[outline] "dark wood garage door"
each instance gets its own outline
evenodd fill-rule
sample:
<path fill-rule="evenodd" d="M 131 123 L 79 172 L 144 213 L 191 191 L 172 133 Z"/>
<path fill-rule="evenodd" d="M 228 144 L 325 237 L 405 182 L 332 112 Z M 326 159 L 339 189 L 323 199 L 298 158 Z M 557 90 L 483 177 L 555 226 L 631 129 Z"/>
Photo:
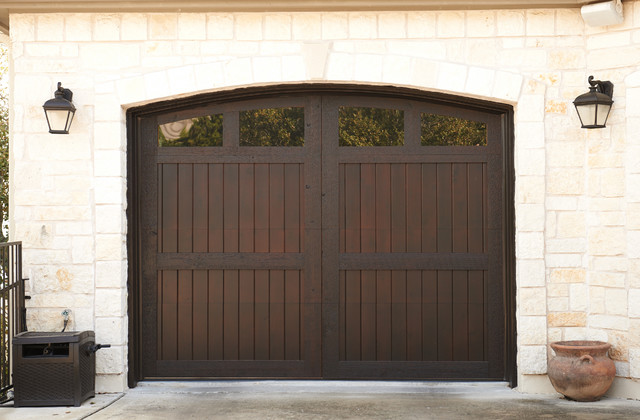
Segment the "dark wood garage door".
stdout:
<path fill-rule="evenodd" d="M 506 354 L 506 289 L 505 285 L 503 113 L 410 98 L 363 95 L 341 95 L 326 91 L 247 100 L 209 101 L 196 106 L 145 115 L 138 119 L 139 274 L 140 335 L 139 344 L 140 378 L 225 377 L 504 379 Z"/>

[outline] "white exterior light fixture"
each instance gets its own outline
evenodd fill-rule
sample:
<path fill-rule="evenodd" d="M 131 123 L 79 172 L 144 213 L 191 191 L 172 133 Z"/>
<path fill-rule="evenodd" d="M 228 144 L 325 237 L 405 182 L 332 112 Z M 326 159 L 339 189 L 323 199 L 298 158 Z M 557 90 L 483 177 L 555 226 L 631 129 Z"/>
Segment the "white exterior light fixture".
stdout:
<path fill-rule="evenodd" d="M 623 6 L 621 0 L 615 0 L 611 1 L 601 2 L 582 6 L 581 11 L 581 15 L 586 24 L 590 26 L 604 26 L 617 25 L 622 23 L 624 18 L 623 13 Z"/>

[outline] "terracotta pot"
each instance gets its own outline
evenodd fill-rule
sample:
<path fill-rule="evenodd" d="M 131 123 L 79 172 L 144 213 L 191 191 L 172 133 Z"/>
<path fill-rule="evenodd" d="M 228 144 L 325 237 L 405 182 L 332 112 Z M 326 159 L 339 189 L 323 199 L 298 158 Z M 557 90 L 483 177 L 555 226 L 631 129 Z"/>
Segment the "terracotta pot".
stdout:
<path fill-rule="evenodd" d="M 596 401 L 610 388 L 616 373 L 614 362 L 608 357 L 608 351 L 611 345 L 600 341 L 563 341 L 551 343 L 551 347 L 557 355 L 548 362 L 548 376 L 555 389 L 569 399 L 580 401 Z"/>

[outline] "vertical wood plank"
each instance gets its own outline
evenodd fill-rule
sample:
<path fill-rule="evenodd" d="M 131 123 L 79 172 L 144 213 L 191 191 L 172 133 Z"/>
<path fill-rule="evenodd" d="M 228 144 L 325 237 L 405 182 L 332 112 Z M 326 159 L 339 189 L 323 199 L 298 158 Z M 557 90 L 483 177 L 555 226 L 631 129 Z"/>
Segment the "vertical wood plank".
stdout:
<path fill-rule="evenodd" d="M 392 339 L 391 332 L 391 322 L 392 318 L 391 309 L 391 298 L 392 294 L 391 287 L 391 271 L 385 270 L 377 271 L 377 284 L 376 289 L 377 295 L 376 332 L 377 338 L 376 349 L 377 361 L 386 361 L 391 360 L 392 353 L 391 348 L 391 343 Z"/>
<path fill-rule="evenodd" d="M 300 180 L 300 164 L 284 164 L 284 189 L 285 193 L 284 202 L 284 252 L 300 252 L 300 240 L 301 232 L 300 225 L 301 221 Z"/>
<path fill-rule="evenodd" d="M 375 192 L 376 188 L 375 177 L 375 164 L 360 164 L 360 210 L 361 214 L 360 219 L 361 229 L 360 252 L 367 253 L 376 252 L 376 201 Z"/>
<path fill-rule="evenodd" d="M 270 360 L 284 360 L 285 355 L 284 340 L 285 342 L 284 327 L 284 270 L 270 270 L 270 324 L 269 328 L 270 332 Z"/>
<path fill-rule="evenodd" d="M 193 248 L 193 164 L 179 164 L 178 169 L 178 252 L 192 252 Z"/>
<path fill-rule="evenodd" d="M 438 284 L 437 271 L 431 270 L 422 271 L 422 360 L 427 361 L 438 361 Z"/>
<path fill-rule="evenodd" d="M 481 253 L 484 251 L 483 246 L 484 227 L 483 223 L 484 219 L 484 212 L 483 203 L 484 199 L 483 194 L 484 190 L 483 186 L 484 182 L 481 163 L 470 163 L 468 166 L 468 189 L 469 193 L 468 198 L 468 252 L 473 253 Z"/>
<path fill-rule="evenodd" d="M 208 273 L 208 280 L 209 284 L 208 295 L 209 308 L 208 315 L 208 360 L 224 360 L 224 328 L 223 324 L 224 318 L 224 270 L 210 270 Z"/>
<path fill-rule="evenodd" d="M 407 309 L 406 319 L 407 325 L 407 360 L 412 361 L 418 361 L 422 360 L 422 279 L 421 272 L 417 270 L 409 270 L 407 273 L 407 289 L 406 293 Z"/>
<path fill-rule="evenodd" d="M 238 270 L 224 270 L 224 306 L 223 310 L 224 322 L 224 360 L 238 360 L 239 356 L 238 348 L 239 332 L 239 277 Z"/>
<path fill-rule="evenodd" d="M 270 216 L 269 209 L 269 197 L 270 193 L 269 188 L 269 164 L 256 164 L 255 167 L 255 228 L 255 252 L 269 252 L 269 220 Z"/>
<path fill-rule="evenodd" d="M 193 360 L 206 360 L 208 356 L 208 332 L 207 328 L 208 314 L 208 278 L 206 270 L 194 270 L 193 273 Z M 205 239 L 208 236 L 204 235 Z"/>
<path fill-rule="evenodd" d="M 392 360 L 397 361 L 407 361 L 407 286 L 406 281 L 407 279 L 405 270 L 392 270 L 392 334 L 391 338 L 392 342 Z"/>
<path fill-rule="evenodd" d="M 238 197 L 239 193 L 238 176 L 238 164 L 224 164 L 224 252 L 238 252 L 239 248 L 239 220 Z"/>
<path fill-rule="evenodd" d="M 484 311 L 485 313 L 484 279 L 482 271 L 469 271 L 469 360 L 476 361 L 485 360 L 484 348 L 485 334 L 486 329 Z"/>
<path fill-rule="evenodd" d="M 361 272 L 361 293 L 362 297 L 361 316 L 361 360 L 366 361 L 372 361 L 376 360 L 376 272 L 371 270 L 365 270 Z"/>
<path fill-rule="evenodd" d="M 270 324 L 269 311 L 270 311 L 269 304 L 270 293 L 269 280 L 269 270 L 256 270 L 255 273 L 255 360 L 269 360 L 270 336 L 269 329 Z"/>
<path fill-rule="evenodd" d="M 406 164 L 400 164 L 396 163 L 391 165 L 391 224 L 392 248 L 391 252 L 406 252 L 406 236 L 407 232 L 406 203 L 407 190 L 406 175 Z"/>
<path fill-rule="evenodd" d="M 284 205 L 284 164 L 271 164 L 269 179 L 270 183 L 269 212 L 269 227 L 270 237 L 269 248 L 270 252 L 284 252 L 284 220 L 285 216 Z"/>
<path fill-rule="evenodd" d="M 437 252 L 452 252 L 452 206 L 451 163 L 439 163 L 437 166 Z"/>
<path fill-rule="evenodd" d="M 239 320 L 239 347 L 238 351 L 240 360 L 253 360 L 254 358 L 254 277 L 254 270 L 239 270 L 239 310 L 238 314 Z"/>
<path fill-rule="evenodd" d="M 254 164 L 240 164 L 239 167 L 239 245 L 239 252 L 254 252 L 254 241 L 255 237 L 254 224 L 254 213 L 256 210 L 254 203 Z"/>
<path fill-rule="evenodd" d="M 453 309 L 452 314 L 453 342 L 453 360 L 460 361 L 468 361 L 468 348 L 469 344 L 468 329 L 468 297 L 467 272 L 463 270 L 454 270 L 452 276 L 452 283 Z"/>
<path fill-rule="evenodd" d="M 192 352 L 193 328 L 193 282 L 192 270 L 178 270 L 178 334 L 177 338 L 178 352 L 178 360 L 192 360 L 193 356 Z"/>
<path fill-rule="evenodd" d="M 438 361 L 449 361 L 453 360 L 453 330 L 452 307 L 452 272 L 446 270 L 438 271 L 438 336 Z"/>
<path fill-rule="evenodd" d="M 437 252 L 438 248 L 438 227 L 437 222 L 438 216 L 437 207 L 438 203 L 437 188 L 437 164 L 421 164 L 422 174 L 422 192 L 421 196 L 422 220 L 422 252 L 427 253 Z"/>
<path fill-rule="evenodd" d="M 224 179 L 223 164 L 209 164 L 209 188 L 208 203 L 209 215 L 208 219 L 209 227 L 209 252 L 224 252 Z"/>
<path fill-rule="evenodd" d="M 339 360 L 346 360 L 346 326 L 347 322 L 346 315 L 346 308 L 347 304 L 346 299 L 346 271 L 340 269 L 339 274 L 339 287 L 338 314 L 339 322 L 338 326 L 339 330 L 338 334 L 339 338 L 338 347 L 339 345 Z"/>
<path fill-rule="evenodd" d="M 162 327 L 161 360 L 177 360 L 178 356 L 177 346 L 178 336 L 178 272 L 175 270 L 166 270 L 162 272 L 162 293 L 161 297 L 162 323 Z"/>
<path fill-rule="evenodd" d="M 391 195 L 390 188 L 391 177 L 389 164 L 376 164 L 376 201 L 375 205 L 376 213 L 376 252 L 391 252 Z"/>
<path fill-rule="evenodd" d="M 338 216 L 339 252 L 342 253 L 346 252 L 346 168 L 344 164 L 338 164 L 338 186 L 336 187 L 338 191 Z"/>
<path fill-rule="evenodd" d="M 422 179 L 421 168 L 421 164 L 406 164 L 406 171 L 407 175 L 406 184 L 407 184 L 406 191 L 406 222 L 407 226 L 406 233 L 406 252 L 422 252 L 422 202 L 422 187 L 421 183 Z"/>
<path fill-rule="evenodd" d="M 178 165 L 174 164 L 162 164 L 162 222 L 162 247 L 161 252 L 165 252 L 170 253 L 177 252 L 178 248 Z"/>
<path fill-rule="evenodd" d="M 360 164 L 344 164 L 344 209 L 345 215 L 344 219 L 345 223 L 344 230 L 345 241 L 344 252 L 351 253 L 356 253 L 360 252 L 360 237 L 361 233 L 360 224 Z"/>
<path fill-rule="evenodd" d="M 208 215 L 209 211 L 208 206 L 209 202 L 208 191 L 208 164 L 194 164 L 193 169 L 193 252 L 208 252 Z"/>
<path fill-rule="evenodd" d="M 300 360 L 300 343 L 301 339 L 300 332 L 300 303 L 300 271 L 294 270 L 287 270 L 285 273 L 285 304 L 284 308 L 285 316 L 284 326 L 285 330 L 285 360 Z"/>
<path fill-rule="evenodd" d="M 452 238 L 452 248 L 453 252 L 468 252 L 467 240 L 468 236 L 468 190 L 467 186 L 468 176 L 466 163 L 454 163 L 452 166 L 452 227 L 453 231 Z"/>
<path fill-rule="evenodd" d="M 360 272 L 356 270 L 348 270 L 345 274 L 345 356 L 345 360 L 349 360 L 354 361 L 361 360 L 361 351 L 360 347 L 361 339 L 360 324 L 361 326 L 361 279 Z"/>

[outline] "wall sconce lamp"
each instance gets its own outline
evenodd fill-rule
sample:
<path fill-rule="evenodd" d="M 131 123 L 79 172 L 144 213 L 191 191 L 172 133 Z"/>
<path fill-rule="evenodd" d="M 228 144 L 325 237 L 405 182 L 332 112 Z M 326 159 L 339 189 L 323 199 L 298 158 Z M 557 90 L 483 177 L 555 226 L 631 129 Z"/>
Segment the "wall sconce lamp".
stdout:
<path fill-rule="evenodd" d="M 59 81 L 56 89 L 54 98 L 46 101 L 43 106 L 49 129 L 49 133 L 56 134 L 68 134 L 76 109 L 72 102 L 72 98 L 73 94 L 71 90 L 62 87 Z"/>
<path fill-rule="evenodd" d="M 608 81 L 593 80 L 594 76 L 589 76 L 588 81 L 590 85 L 589 92 L 583 94 L 577 97 L 573 102 L 575 106 L 583 128 L 591 129 L 596 128 L 604 128 L 613 102 L 612 98 L 614 84 Z"/>

